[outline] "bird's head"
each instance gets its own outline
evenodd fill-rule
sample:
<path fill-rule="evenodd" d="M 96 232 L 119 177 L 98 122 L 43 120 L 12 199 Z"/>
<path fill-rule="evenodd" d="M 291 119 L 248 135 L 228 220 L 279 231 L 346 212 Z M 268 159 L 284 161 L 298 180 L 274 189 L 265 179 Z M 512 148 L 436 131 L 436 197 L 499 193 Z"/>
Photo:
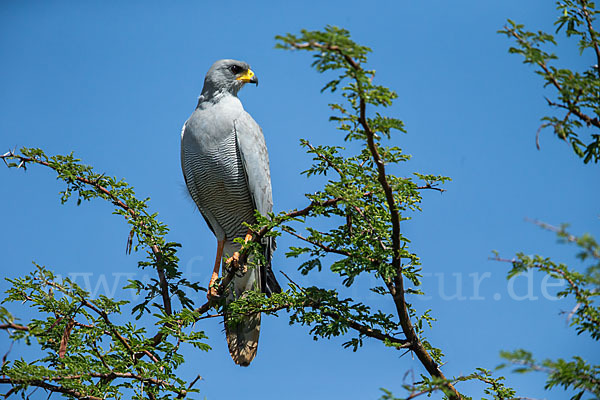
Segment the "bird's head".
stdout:
<path fill-rule="evenodd" d="M 240 61 L 229 59 L 224 59 L 215 62 L 208 71 L 204 83 L 203 94 L 226 92 L 236 95 L 241 88 L 247 83 L 253 83 L 258 85 L 258 79 L 247 63 Z"/>

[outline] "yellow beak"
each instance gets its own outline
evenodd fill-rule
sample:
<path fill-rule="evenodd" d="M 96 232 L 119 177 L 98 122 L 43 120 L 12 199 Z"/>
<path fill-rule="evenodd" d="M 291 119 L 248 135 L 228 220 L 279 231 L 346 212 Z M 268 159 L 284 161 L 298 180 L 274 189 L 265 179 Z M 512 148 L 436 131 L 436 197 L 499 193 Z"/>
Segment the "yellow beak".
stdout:
<path fill-rule="evenodd" d="M 236 80 L 239 80 L 245 83 L 253 83 L 258 84 L 258 80 L 254 73 L 251 69 L 248 69 L 236 78 Z"/>

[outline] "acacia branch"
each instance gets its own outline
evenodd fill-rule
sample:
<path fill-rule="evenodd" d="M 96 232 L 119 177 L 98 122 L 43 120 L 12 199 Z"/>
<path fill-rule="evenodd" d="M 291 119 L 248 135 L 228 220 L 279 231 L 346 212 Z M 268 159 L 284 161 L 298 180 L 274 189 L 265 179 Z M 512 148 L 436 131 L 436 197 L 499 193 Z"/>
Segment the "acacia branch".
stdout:
<path fill-rule="evenodd" d="M 565 99 L 566 105 L 562 108 L 567 108 L 570 112 L 586 123 L 587 126 L 592 125 L 600 129 L 600 120 L 597 116 L 593 118 L 581 112 L 575 103 L 568 99 Z M 563 86 L 558 81 L 547 65 L 544 61 L 534 61 L 543 71 L 547 80 L 561 93 L 563 92 Z M 511 34 L 522 46 L 526 47 L 530 44 L 520 36 L 516 31 L 505 26 L 505 29 L 511 33 Z"/>
<path fill-rule="evenodd" d="M 156 267 L 159 278 L 162 299 L 165 311 L 168 315 L 172 315 L 172 306 L 164 268 L 160 265 L 162 260 L 162 252 L 159 248 L 153 241 L 151 236 L 147 233 L 143 233 L 149 241 L 150 247 L 156 262 Z M 100 193 L 106 196 L 116 206 L 124 210 L 130 215 L 131 219 L 137 222 L 140 227 L 145 227 L 144 221 L 139 221 L 139 215 L 127 204 L 116 196 L 112 191 L 101 185 L 98 181 L 94 181 L 81 176 L 75 176 L 72 179 L 90 186 L 97 190 Z M 11 150 L 4 154 L 0 155 L 0 159 L 6 162 L 6 159 L 14 158 L 20 161 L 19 166 L 29 163 L 35 163 L 52 169 L 57 172 L 59 172 L 56 167 L 47 162 L 37 158 L 20 155 Z"/>
<path fill-rule="evenodd" d="M 323 44 L 316 42 L 308 42 L 306 43 L 290 43 L 291 46 L 297 49 L 306 49 L 311 47 L 315 47 L 320 49 L 324 49 L 337 52 L 339 54 L 344 58 L 346 62 L 352 66 L 356 70 L 361 70 L 360 64 L 351 57 L 344 52 L 343 49 L 336 45 Z"/>
<path fill-rule="evenodd" d="M 558 275 L 567 282 L 572 289 L 576 299 L 582 308 L 586 310 L 590 308 L 590 302 L 586 294 L 582 293 L 583 289 L 574 281 L 567 271 L 565 271 L 557 267 L 548 266 L 536 263 L 529 266 L 532 268 L 536 268 L 543 271 L 545 269 Z M 512 259 L 507 259 L 496 256 L 490 259 L 501 262 L 507 262 L 512 264 L 519 263 L 523 263 L 519 260 L 514 258 Z M 583 313 L 583 319 L 586 319 L 592 323 L 600 326 L 600 321 L 592 315 L 588 313 Z"/>
<path fill-rule="evenodd" d="M 181 399 L 185 397 L 186 396 L 188 391 L 200 380 L 202 380 L 202 376 L 201 375 L 197 375 L 195 379 L 189 384 L 187 390 L 182 390 L 180 393 L 177 397 L 177 399 Z"/>
<path fill-rule="evenodd" d="M 85 374 L 81 374 L 69 375 L 53 377 L 44 377 L 40 380 L 48 381 L 75 380 L 80 379 L 86 377 L 98 378 L 110 380 L 117 378 L 128 379 L 150 383 L 154 385 L 160 386 L 169 389 L 174 392 L 179 393 L 179 391 L 174 389 L 170 383 L 166 381 L 158 379 L 148 377 L 144 377 L 140 375 L 131 373 L 126 373 L 112 371 L 108 373 L 98 373 L 92 372 Z"/>
<path fill-rule="evenodd" d="M 282 230 L 301 240 L 313 245 L 321 249 L 326 252 L 331 253 L 342 255 L 348 257 L 352 257 L 352 253 L 348 251 L 336 249 L 329 246 L 324 245 L 324 244 L 307 238 L 291 230 L 284 227 Z"/>
<path fill-rule="evenodd" d="M 569 242 L 577 244 L 580 238 L 569 233 L 565 230 L 556 226 L 537 220 L 531 220 L 531 222 L 540 227 L 549 231 L 553 232 L 557 234 L 564 235 L 564 238 Z M 587 254 L 597 259 L 600 259 L 600 253 L 597 251 L 585 249 L 587 250 Z"/>
<path fill-rule="evenodd" d="M 376 235 L 377 240 L 382 250 L 387 251 L 387 247 L 383 242 L 383 241 L 380 236 L 376 234 L 376 230 L 373 226 L 371 222 L 367 217 L 361 208 L 357 206 L 353 206 L 353 207 L 363 218 L 368 224 L 371 230 L 372 235 Z M 375 260 L 370 260 L 373 261 Z"/>
<path fill-rule="evenodd" d="M 391 186 L 388 181 L 384 163 L 379 153 L 378 146 L 375 140 L 375 133 L 371 128 L 366 117 L 366 102 L 361 83 L 358 77 L 354 75 L 360 99 L 359 106 L 359 122 L 362 127 L 367 139 L 367 144 L 378 171 L 378 180 L 384 192 L 389 211 L 392 228 L 392 265 L 397 274 L 391 280 L 383 279 L 394 301 L 403 332 L 408 342 L 412 343 L 411 347 L 429 374 L 446 380 L 438 365 L 431 357 L 418 337 L 410 319 L 404 295 L 404 287 L 402 275 L 400 233 L 400 217 Z M 327 45 L 327 49 L 336 51 L 341 54 L 351 67 L 357 72 L 363 72 L 361 65 L 335 46 Z M 446 385 L 451 399 L 461 399 L 460 394 L 449 381 Z"/>
<path fill-rule="evenodd" d="M 582 12 L 585 18 L 587 26 L 588 31 L 590 35 L 590 41 L 592 44 L 595 51 L 597 62 L 596 67 L 599 77 L 600 75 L 600 50 L 597 38 L 597 34 L 593 27 L 592 22 L 592 18 L 587 7 L 587 0 L 582 0 Z"/>
<path fill-rule="evenodd" d="M 27 326 L 11 323 L 6 323 L 8 324 L 0 324 L 0 329 L 3 330 L 8 330 L 12 329 L 20 331 L 28 331 L 31 329 Z"/>
<path fill-rule="evenodd" d="M 411 322 L 404 296 L 404 289 L 402 273 L 401 256 L 400 223 L 399 211 L 394 198 L 393 191 L 388 181 L 384 163 L 379 153 L 378 146 L 375 140 L 376 135 L 369 125 L 366 115 L 366 103 L 365 96 L 359 75 L 364 72 L 359 62 L 355 60 L 343 49 L 336 45 L 312 41 L 304 43 L 287 43 L 294 49 L 308 49 L 315 48 L 338 53 L 345 61 L 353 72 L 352 76 L 356 83 L 359 100 L 358 108 L 359 110 L 358 121 L 362 128 L 366 137 L 368 148 L 377 167 L 378 181 L 384 192 L 387 205 L 389 210 L 392 229 L 392 265 L 397 274 L 391 279 L 383 279 L 395 303 L 401 326 L 408 342 L 412 343 L 411 349 L 416 353 L 420 361 L 431 375 L 442 379 L 446 379 L 436 363 L 423 346 L 417 335 Z M 449 380 L 445 387 L 445 391 L 453 400 L 462 398 Z"/>
<path fill-rule="evenodd" d="M 428 190 L 426 189 L 438 191 L 441 193 L 445 192 L 446 190 L 447 189 L 440 188 L 429 183 L 427 185 L 421 186 L 416 187 L 417 190 Z"/>
<path fill-rule="evenodd" d="M 344 174 L 339 167 L 332 162 L 329 158 L 317 151 L 317 149 L 312 146 L 308 141 L 306 141 L 306 145 L 321 159 L 326 162 L 329 166 L 335 170 L 342 179 L 345 175 Z"/>
<path fill-rule="evenodd" d="M 319 152 L 307 141 L 306 144 L 317 156 L 323 160 L 332 168 L 337 172 L 340 178 L 344 179 L 345 175 L 338 166 L 333 163 L 329 158 Z M 340 252 L 325 246 L 321 244 L 314 243 L 296 234 L 284 229 L 288 233 L 292 234 L 300 239 L 316 245 L 322 248 L 326 251 L 340 254 L 351 255 L 349 252 L 345 253 Z M 365 219 L 371 228 L 373 232 L 376 232 L 369 220 L 359 207 L 353 206 L 354 209 Z M 417 187 L 417 189 L 433 189 L 442 192 L 446 190 L 437 188 L 429 184 L 425 185 L 427 186 Z M 386 251 L 386 247 L 380 237 L 376 237 L 382 249 Z"/>
<path fill-rule="evenodd" d="M 584 297 L 581 292 L 581 288 L 568 276 L 567 272 L 564 271 L 555 267 L 551 267 L 543 265 L 544 264 L 535 263 L 530 265 L 531 268 L 536 268 L 542 270 L 546 269 L 559 275 L 569 283 L 575 294 L 579 299 Z M 516 263 L 520 263 L 524 264 L 523 262 L 515 258 L 511 259 L 507 259 L 496 256 L 490 259 L 495 261 L 502 262 L 510 263 L 514 265 Z"/>
<path fill-rule="evenodd" d="M 306 216 L 316 207 L 327 207 L 332 206 L 343 200 L 342 196 L 335 198 L 329 199 L 322 202 L 316 202 L 314 201 L 309 205 L 303 209 L 299 210 L 295 210 L 287 213 L 282 220 L 287 220 L 301 216 Z M 264 235 L 269 231 L 263 229 L 258 233 Z M 371 193 L 365 193 L 365 195 L 369 195 Z"/>
<path fill-rule="evenodd" d="M 111 332 L 124 346 L 135 359 L 134 351 L 126 339 L 117 331 L 115 326 L 110 320 L 107 313 L 105 311 L 98 308 L 84 297 L 80 295 L 78 295 L 81 301 L 82 305 L 88 308 L 98 314 L 105 322 L 108 326 Z M 49 281 L 44 279 L 44 283 L 57 289 L 64 293 L 67 293 L 67 291 L 64 287 L 60 285 L 55 282 Z"/>
<path fill-rule="evenodd" d="M 118 378 L 135 380 L 166 388 L 168 390 L 183 396 L 178 398 L 185 398 L 186 391 L 179 390 L 174 387 L 169 382 L 159 379 L 147 377 L 132 373 L 112 371 L 108 373 L 100 373 L 92 372 L 85 374 L 80 374 L 50 377 L 44 377 L 31 381 L 9 378 L 0 378 L 0 383 L 5 384 L 25 384 L 40 387 L 52 391 L 71 395 L 78 398 L 87 399 L 100 399 L 93 396 L 87 396 L 71 389 L 66 388 L 49 384 L 45 381 L 79 380 L 87 377 L 104 379 L 105 380 L 112 380 Z M 192 384 L 198 380 L 198 377 Z"/>
<path fill-rule="evenodd" d="M 390 335 L 383 333 L 379 330 L 368 327 L 350 319 L 346 319 L 350 327 L 367 336 L 373 338 L 383 341 L 387 340 L 396 344 L 398 348 L 409 348 L 413 345 L 410 341 L 403 339 L 399 339 Z M 293 284 L 297 287 L 305 294 L 307 293 L 305 289 L 294 281 L 286 274 L 283 271 L 282 274 Z M 335 319 L 339 319 L 339 315 L 328 311 L 322 311 L 324 315 L 328 316 Z M 318 308 L 318 302 L 314 302 L 314 304 L 309 304 L 309 306 L 313 308 Z"/>
<path fill-rule="evenodd" d="M 281 223 L 289 220 L 295 218 L 309 215 L 312 210 L 316 207 L 330 207 L 336 205 L 339 201 L 345 200 L 341 197 L 336 197 L 321 202 L 313 201 L 306 207 L 300 210 L 291 211 L 285 214 L 281 217 L 277 218 L 277 222 Z M 251 241 L 258 243 L 273 227 L 265 226 L 255 233 Z M 243 251 L 240 255 L 240 264 L 246 263 L 248 255 L 248 251 Z M 365 194 L 368 195 L 369 193 Z"/>
<path fill-rule="evenodd" d="M 388 341 L 397 345 L 396 348 L 412 348 L 413 343 L 405 339 L 399 339 L 395 337 L 388 334 L 383 333 L 380 331 L 358 323 L 352 320 L 348 320 L 348 325 L 353 329 L 368 337 L 370 337 L 382 341 Z M 333 318 L 338 317 L 337 315 L 328 312 L 324 312 L 324 314 Z"/>
<path fill-rule="evenodd" d="M 94 396 L 84 394 L 76 390 L 67 388 L 61 386 L 55 385 L 45 382 L 41 380 L 33 380 L 31 381 L 15 379 L 1 377 L 0 380 L 0 384 L 22 385 L 25 384 L 31 386 L 39 387 L 54 393 L 60 393 L 72 396 L 78 399 L 95 400 L 103 400 L 102 398 Z"/>
<path fill-rule="evenodd" d="M 357 322 L 351 319 L 345 318 L 345 321 L 348 325 L 348 327 L 368 337 L 382 341 L 388 341 L 391 343 L 395 344 L 398 349 L 412 348 L 412 343 L 407 340 L 398 338 L 388 334 L 384 333 L 377 329 L 374 329 L 366 325 Z M 260 312 L 272 312 L 295 307 L 291 304 L 284 304 L 276 307 L 253 312 L 244 315 L 249 315 L 256 314 Z M 340 315 L 335 313 L 321 310 L 322 314 L 333 319 L 339 319 Z M 315 302 L 304 305 L 304 307 L 315 309 L 319 309 L 319 304 Z"/>
<path fill-rule="evenodd" d="M 110 370 L 111 369 L 109 365 L 107 363 L 105 359 L 100 352 L 99 348 L 98 350 L 97 342 L 95 341 L 91 344 L 91 348 L 101 362 L 104 367 L 108 370 Z"/>

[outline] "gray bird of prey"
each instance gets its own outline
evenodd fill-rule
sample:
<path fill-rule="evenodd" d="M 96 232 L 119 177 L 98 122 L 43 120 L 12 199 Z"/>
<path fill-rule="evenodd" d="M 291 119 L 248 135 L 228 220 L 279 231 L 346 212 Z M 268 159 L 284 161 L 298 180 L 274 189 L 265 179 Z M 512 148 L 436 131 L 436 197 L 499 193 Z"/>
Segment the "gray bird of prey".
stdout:
<path fill-rule="evenodd" d="M 256 223 L 255 210 L 265 216 L 272 211 L 272 192 L 267 148 L 261 128 L 244 109 L 237 95 L 240 89 L 247 83 L 258 84 L 258 79 L 247 63 L 229 59 L 215 61 L 208 71 L 196 109 L 183 126 L 181 137 L 181 162 L 186 185 L 193 200 L 217 239 L 217 253 L 208 291 L 208 298 L 216 294 L 213 286 L 218 277 L 220 265 L 225 276 L 227 262 L 238 259 L 240 246 L 233 240 L 237 238 L 251 239 L 252 235 L 244 223 Z M 266 263 L 255 267 L 241 266 L 232 281 L 227 294 L 227 302 L 231 302 L 248 291 L 261 291 L 268 295 L 281 290 L 272 272 L 270 264 L 272 254 L 275 249 L 274 238 L 267 238 L 262 242 Z M 236 364 L 247 367 L 256 355 L 260 328 L 260 313 L 246 318 L 234 326 L 225 325 L 228 346 L 232 358 Z"/>

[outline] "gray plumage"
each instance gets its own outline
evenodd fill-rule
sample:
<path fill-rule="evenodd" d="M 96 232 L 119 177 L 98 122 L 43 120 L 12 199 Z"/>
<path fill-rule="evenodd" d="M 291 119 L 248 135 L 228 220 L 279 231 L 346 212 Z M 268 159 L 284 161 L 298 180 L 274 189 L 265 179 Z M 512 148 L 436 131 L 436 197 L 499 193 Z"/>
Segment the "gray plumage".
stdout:
<path fill-rule="evenodd" d="M 241 247 L 232 240 L 246 235 L 247 229 L 242 223 L 255 223 L 254 210 L 265 216 L 272 211 L 272 197 L 268 155 L 261 128 L 245 110 L 236 94 L 247 82 L 259 83 L 247 63 L 233 60 L 218 60 L 208 71 L 197 107 L 183 127 L 181 138 L 181 161 L 186 184 L 190 194 L 218 241 L 224 241 L 224 256 L 229 257 Z M 262 291 L 269 294 L 280 289 L 270 269 L 271 256 L 276 244 L 269 238 L 263 242 L 267 265 L 247 269 L 244 274 L 233 279 L 228 301 L 243 295 L 246 290 Z M 237 364 L 248 365 L 256 353 L 260 328 L 260 313 L 244 320 L 240 325 L 233 328 L 226 327 L 227 339 L 231 356 Z"/>

